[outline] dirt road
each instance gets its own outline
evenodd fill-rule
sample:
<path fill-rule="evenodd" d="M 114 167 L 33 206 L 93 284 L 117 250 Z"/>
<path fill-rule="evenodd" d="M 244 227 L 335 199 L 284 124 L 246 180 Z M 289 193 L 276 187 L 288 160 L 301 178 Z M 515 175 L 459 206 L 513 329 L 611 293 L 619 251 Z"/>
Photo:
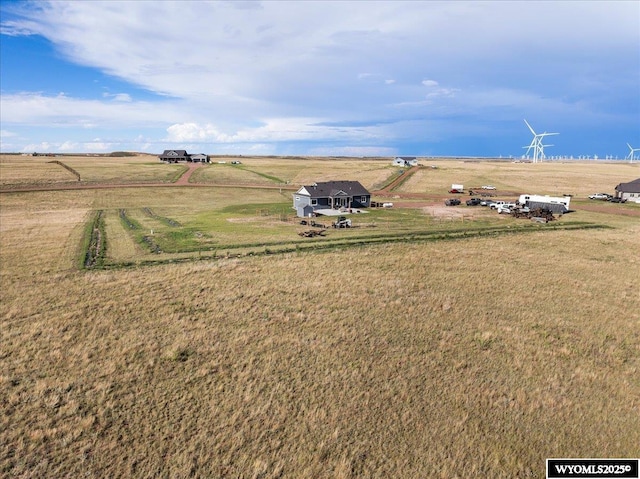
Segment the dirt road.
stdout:
<path fill-rule="evenodd" d="M 195 171 L 197 169 L 202 166 L 202 163 L 196 162 L 198 163 L 192 163 L 188 164 L 188 170 L 179 177 L 173 184 L 179 186 L 189 185 L 189 180 L 192 175 Z"/>

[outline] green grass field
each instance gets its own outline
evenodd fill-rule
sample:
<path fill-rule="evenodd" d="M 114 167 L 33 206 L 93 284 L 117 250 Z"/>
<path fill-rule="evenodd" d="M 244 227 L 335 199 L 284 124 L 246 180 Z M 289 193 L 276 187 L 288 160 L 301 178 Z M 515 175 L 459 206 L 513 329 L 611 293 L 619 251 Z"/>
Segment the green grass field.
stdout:
<path fill-rule="evenodd" d="M 574 212 L 543 226 L 489 212 L 486 208 L 423 206 L 374 210 L 352 217 L 357 229 L 328 231 L 326 238 L 302 239 L 297 233 L 305 229 L 293 216 L 290 191 L 264 188 L 195 187 L 125 188 L 0 193 L 0 475 L 7 477 L 54 477 L 387 478 L 543 477 L 546 457 L 638 457 L 640 438 L 640 205 L 588 202 L 586 195 L 639 177 L 640 169 L 626 164 L 608 164 L 599 181 L 589 164 L 450 163 L 440 159 L 437 169 L 420 170 L 400 190 L 438 195 L 452 183 L 493 184 L 505 191 L 575 194 Z M 384 183 L 396 172 L 383 161 L 358 160 L 242 158 L 242 166 L 267 186 L 270 176 L 301 185 L 317 177 L 358 179 L 363 164 L 367 184 Z M 78 157 L 72 168 L 109 183 L 129 181 L 143 166 L 130 158 L 104 159 L 95 164 Z M 8 184 L 47 185 L 48 163 L 33 169 L 1 159 L 0 172 Z M 103 266 L 85 270 L 83 263 L 99 211 Z M 232 166 L 212 164 L 195 172 L 207 172 Z M 153 252 L 144 236 L 150 236 L 163 253 Z"/>

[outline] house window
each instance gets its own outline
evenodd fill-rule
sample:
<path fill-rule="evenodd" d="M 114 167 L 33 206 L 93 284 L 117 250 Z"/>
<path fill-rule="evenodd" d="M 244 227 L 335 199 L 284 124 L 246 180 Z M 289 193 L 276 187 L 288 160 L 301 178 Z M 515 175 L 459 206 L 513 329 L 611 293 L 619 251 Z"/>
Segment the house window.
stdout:
<path fill-rule="evenodd" d="M 311 199 L 311 204 L 312 206 L 316 206 L 317 204 L 317 199 Z"/>
<path fill-rule="evenodd" d="M 300 197 L 298 196 L 296 196 L 295 199 L 296 201 L 300 201 Z"/>
<path fill-rule="evenodd" d="M 367 198 L 366 196 L 362 196 L 360 200 L 360 201 L 362 204 L 366 204 L 367 202 Z"/>

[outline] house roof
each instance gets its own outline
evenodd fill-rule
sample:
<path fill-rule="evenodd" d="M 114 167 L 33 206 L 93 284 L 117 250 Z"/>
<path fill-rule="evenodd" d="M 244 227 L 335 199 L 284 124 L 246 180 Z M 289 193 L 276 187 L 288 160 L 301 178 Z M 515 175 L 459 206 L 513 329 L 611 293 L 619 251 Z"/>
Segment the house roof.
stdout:
<path fill-rule="evenodd" d="M 349 197 L 370 195 L 370 192 L 357 181 L 330 181 L 326 182 L 315 183 L 312 185 L 304 186 L 297 192 L 300 194 L 307 194 L 312 198 L 320 198 L 342 196 L 351 196 Z"/>
<path fill-rule="evenodd" d="M 164 151 L 161 156 L 169 156 L 173 157 L 178 156 L 188 156 L 186 150 L 164 150 Z"/>
<path fill-rule="evenodd" d="M 618 184 L 615 188 L 616 191 L 628 193 L 640 193 L 640 178 L 627 183 L 622 183 Z"/>
<path fill-rule="evenodd" d="M 399 157 L 395 157 L 395 159 L 401 159 L 407 161 L 415 160 L 417 158 L 415 157 L 409 157 L 401 156 Z"/>

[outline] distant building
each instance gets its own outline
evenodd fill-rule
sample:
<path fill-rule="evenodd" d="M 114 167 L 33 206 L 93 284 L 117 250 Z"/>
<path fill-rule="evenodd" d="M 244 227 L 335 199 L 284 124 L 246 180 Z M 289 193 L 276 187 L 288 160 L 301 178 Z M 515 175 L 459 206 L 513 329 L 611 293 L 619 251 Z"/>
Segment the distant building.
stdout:
<path fill-rule="evenodd" d="M 296 211 L 298 217 L 307 217 L 313 214 L 322 214 L 322 210 L 345 210 L 370 207 L 371 193 L 357 181 L 329 181 L 301 187 L 293 196 L 293 207 Z"/>
<path fill-rule="evenodd" d="M 186 150 L 165 150 L 159 157 L 160 160 L 170 163 L 176 163 L 181 161 L 192 162 L 198 162 L 209 163 L 211 158 L 207 155 L 202 153 L 198 154 L 188 154 Z"/>
<path fill-rule="evenodd" d="M 193 154 L 189 155 L 189 161 L 196 162 L 210 163 L 210 159 L 208 155 L 200 153 L 201 154 Z"/>
<path fill-rule="evenodd" d="M 417 166 L 418 162 L 416 157 L 395 157 L 392 163 L 395 166 L 408 167 L 413 166 Z"/>
<path fill-rule="evenodd" d="M 640 199 L 640 178 L 627 183 L 622 183 L 618 184 L 615 188 L 615 196 L 622 199 L 630 200 L 634 201 L 635 200 Z"/>
<path fill-rule="evenodd" d="M 171 163 L 176 163 L 179 161 L 189 161 L 189 156 L 186 150 L 166 150 L 159 156 L 159 160 Z"/>

